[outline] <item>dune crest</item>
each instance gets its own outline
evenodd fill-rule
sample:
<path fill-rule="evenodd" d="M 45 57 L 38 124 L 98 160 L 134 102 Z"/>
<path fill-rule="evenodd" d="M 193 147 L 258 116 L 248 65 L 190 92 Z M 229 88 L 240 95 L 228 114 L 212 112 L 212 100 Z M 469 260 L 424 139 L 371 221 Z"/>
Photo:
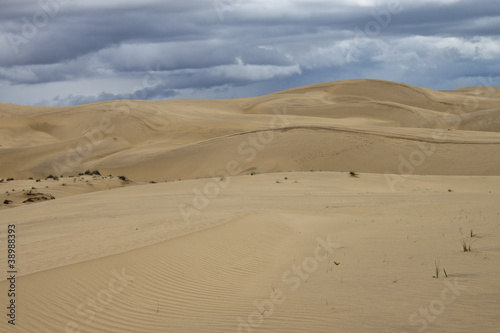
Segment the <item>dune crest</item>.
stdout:
<path fill-rule="evenodd" d="M 0 302 L 4 309 L 0 332 L 130 333 L 157 332 L 473 332 L 496 332 L 500 326 L 499 311 L 500 239 L 500 88 L 471 87 L 450 91 L 438 91 L 380 80 L 353 80 L 315 84 L 258 97 L 223 100 L 113 101 L 70 107 L 30 107 L 0 104 L 0 240 L 0 266 L 5 274 L 0 281 Z M 15 229 L 15 272 L 7 273 L 9 256 L 5 233 Z M 9 324 L 6 314 L 15 316 L 16 325 Z"/>
<path fill-rule="evenodd" d="M 381 80 L 352 80 L 318 84 L 283 91 L 260 97 L 214 101 L 201 100 L 143 101 L 112 101 L 64 108 L 26 107 L 4 104 L 0 105 L 0 114 L 3 120 L 0 135 L 1 176 L 14 178 L 45 177 L 50 174 L 75 175 L 88 169 L 97 169 L 106 174 L 123 174 L 139 181 L 161 181 L 209 176 L 209 170 L 225 169 L 224 163 L 234 155 L 243 165 L 242 170 L 255 169 L 265 172 L 323 170 L 328 171 L 343 171 L 357 168 L 362 171 L 380 173 L 386 172 L 397 173 L 396 163 L 379 164 L 371 156 L 364 154 L 363 147 L 368 144 L 373 155 L 396 161 L 400 155 L 410 154 L 415 146 L 415 140 L 435 143 L 437 153 L 429 157 L 431 166 L 418 170 L 415 174 L 452 174 L 457 175 L 500 174 L 500 170 L 493 162 L 478 169 L 472 168 L 480 155 L 498 155 L 500 139 L 499 87 L 473 87 L 449 91 L 437 91 Z M 272 151 L 274 163 L 269 164 L 269 157 L 259 154 L 247 164 L 246 160 L 244 142 L 252 139 L 258 132 L 273 138 L 266 146 L 266 151 Z M 290 160 L 290 156 L 307 156 L 311 154 L 317 156 L 317 162 L 310 158 L 306 164 Z M 227 157 L 222 162 L 207 157 L 214 151 L 227 151 Z M 140 173 L 144 164 L 155 165 L 149 176 Z M 463 167 L 457 169 L 452 167 L 459 158 Z M 326 141 L 331 141 L 330 147 L 323 147 Z M 290 165 L 291 169 L 283 168 L 281 164 Z M 288 128 L 301 130 L 284 132 Z"/>

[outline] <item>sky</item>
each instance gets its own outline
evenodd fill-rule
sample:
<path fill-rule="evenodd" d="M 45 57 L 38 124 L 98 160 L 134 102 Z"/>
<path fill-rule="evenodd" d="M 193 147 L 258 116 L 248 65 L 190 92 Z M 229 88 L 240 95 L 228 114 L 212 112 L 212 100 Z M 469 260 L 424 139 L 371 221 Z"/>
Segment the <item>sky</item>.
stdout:
<path fill-rule="evenodd" d="M 27 105 L 69 106 L 116 99 L 162 100 L 182 98 L 213 99 L 258 96 L 294 87 L 322 82 L 364 78 L 390 80 L 434 89 L 449 90 L 467 86 L 491 85 L 500 87 L 500 0 L 424 0 L 418 1 L 396 0 L 272 0 L 105 0 L 0 0 L 0 102 Z"/>

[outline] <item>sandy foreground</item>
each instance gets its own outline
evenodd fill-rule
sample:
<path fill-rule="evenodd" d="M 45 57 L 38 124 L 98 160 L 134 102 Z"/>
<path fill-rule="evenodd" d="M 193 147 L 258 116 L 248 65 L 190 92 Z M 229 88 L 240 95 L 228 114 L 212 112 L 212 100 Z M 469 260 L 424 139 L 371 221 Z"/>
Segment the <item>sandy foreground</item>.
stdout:
<path fill-rule="evenodd" d="M 155 102 L 148 101 L 106 102 L 67 108 L 27 107 L 0 103 L 0 303 L 3 310 L 0 332 L 472 332 L 497 332 L 500 322 L 500 88 L 474 87 L 444 92 L 377 80 L 355 80 L 318 84 L 254 98 L 213 101 L 184 100 Z M 8 230 L 15 230 L 15 268 L 8 267 Z M 98 170 L 100 174 L 84 175 L 85 170 Z"/>

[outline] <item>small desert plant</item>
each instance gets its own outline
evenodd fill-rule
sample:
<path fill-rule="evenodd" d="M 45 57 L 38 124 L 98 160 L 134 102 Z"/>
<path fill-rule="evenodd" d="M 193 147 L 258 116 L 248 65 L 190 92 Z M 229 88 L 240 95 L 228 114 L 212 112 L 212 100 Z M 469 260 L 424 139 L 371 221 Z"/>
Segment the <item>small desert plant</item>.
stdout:
<path fill-rule="evenodd" d="M 470 237 L 472 238 L 477 236 L 478 235 L 474 233 L 472 228 L 470 231 Z"/>
<path fill-rule="evenodd" d="M 55 176 L 54 177 L 51 173 L 46 179 L 60 180 L 59 179 L 59 177 Z"/>
<path fill-rule="evenodd" d="M 29 177 L 28 180 L 33 180 L 33 177 Z"/>
<path fill-rule="evenodd" d="M 350 171 L 349 174 L 351 177 L 355 177 L 358 178 L 359 176 L 359 174 L 353 171 Z"/>
<path fill-rule="evenodd" d="M 13 178 L 7 178 L 7 181 L 13 181 L 15 179 Z"/>
<path fill-rule="evenodd" d="M 445 277 L 448 277 L 448 275 L 445 268 L 443 266 L 443 271 L 445 275 Z"/>
<path fill-rule="evenodd" d="M 4 179 L 0 179 L 0 183 L 3 183 L 4 181 Z"/>
<path fill-rule="evenodd" d="M 470 252 L 471 250 L 471 242 L 472 244 L 471 240 L 463 239 L 461 241 L 463 252 Z"/>
<path fill-rule="evenodd" d="M 118 176 L 119 179 L 123 181 L 127 181 L 128 180 L 127 177 L 123 176 Z"/>
<path fill-rule="evenodd" d="M 84 174 L 87 175 L 92 175 L 92 172 L 89 170 L 87 170 L 87 172 L 86 170 Z"/>
<path fill-rule="evenodd" d="M 94 170 L 93 172 L 92 170 L 92 175 L 96 175 L 101 176 L 100 172 L 98 170 Z"/>
<path fill-rule="evenodd" d="M 440 269 L 439 265 L 439 261 L 436 260 L 435 263 L 435 276 L 432 277 L 437 278 L 439 278 L 439 273 Z"/>

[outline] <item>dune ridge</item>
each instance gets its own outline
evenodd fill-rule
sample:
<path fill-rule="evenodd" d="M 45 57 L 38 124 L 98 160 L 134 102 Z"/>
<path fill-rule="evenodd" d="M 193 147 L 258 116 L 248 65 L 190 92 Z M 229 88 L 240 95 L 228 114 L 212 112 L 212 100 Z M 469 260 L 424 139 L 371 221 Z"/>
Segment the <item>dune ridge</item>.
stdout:
<path fill-rule="evenodd" d="M 499 312 L 500 238 L 500 87 L 469 87 L 451 91 L 439 91 L 380 80 L 352 80 L 314 84 L 258 97 L 221 100 L 112 101 L 69 107 L 34 107 L 0 104 L 0 244 L 6 244 L 8 225 L 16 225 L 16 326 L 8 324 L 6 307 L 10 302 L 6 246 L 0 248 L 0 304 L 4 309 L 0 332 L 40 333 L 185 332 L 443 332 L 496 332 L 500 326 Z"/>
<path fill-rule="evenodd" d="M 452 91 L 438 91 L 379 80 L 352 80 L 317 84 L 288 90 L 260 97 L 213 101 L 200 100 L 146 101 L 113 101 L 63 108 L 10 106 L 4 104 L 0 107 L 3 123 L 0 137 L 2 144 L 0 148 L 2 177 L 24 178 L 33 177 L 45 177 L 50 174 L 75 175 L 88 169 L 98 169 L 107 174 L 123 174 L 140 181 L 160 181 L 210 176 L 206 169 L 194 170 L 189 166 L 203 164 L 208 158 L 202 154 L 193 155 L 200 145 L 204 151 L 229 150 L 242 160 L 237 147 L 260 131 L 302 128 L 307 134 L 302 133 L 296 138 L 287 131 L 273 137 L 285 137 L 296 156 L 307 154 L 306 147 L 299 142 L 307 135 L 311 146 L 320 145 L 326 138 L 317 131 L 331 129 L 331 143 L 341 142 L 345 132 L 352 132 L 359 138 L 365 136 L 365 140 L 384 141 L 387 136 L 405 147 L 388 158 L 396 160 L 401 153 L 409 154 L 414 149 L 412 139 L 435 143 L 438 150 L 449 152 L 450 158 L 439 152 L 444 159 L 453 160 L 461 156 L 464 167 L 458 170 L 438 169 L 421 169 L 416 174 L 442 174 L 467 175 L 482 174 L 485 170 L 472 172 L 477 156 L 469 154 L 466 143 L 483 143 L 471 149 L 482 155 L 496 155 L 500 140 L 499 87 L 474 87 Z M 399 172 L 385 164 L 382 168 L 355 152 L 361 159 L 338 165 L 330 155 L 330 150 L 319 152 L 330 161 L 305 165 L 295 164 L 290 171 L 272 167 L 263 167 L 268 159 L 259 155 L 242 169 L 256 168 L 266 172 L 322 170 L 329 171 L 344 171 L 362 164 L 365 172 Z M 277 138 L 268 144 L 278 160 L 287 158 L 292 152 L 279 149 L 282 145 Z M 150 178 L 136 171 L 146 162 L 156 167 Z M 492 164 L 487 166 L 488 174 L 500 175 L 500 169 Z M 353 149 L 341 143 L 334 153 Z M 217 165 L 210 165 L 209 170 L 222 169 L 226 160 Z M 172 157 L 177 167 L 171 172 Z M 190 158 L 182 160 L 179 155 Z M 450 148 L 450 142 L 457 144 Z"/>

